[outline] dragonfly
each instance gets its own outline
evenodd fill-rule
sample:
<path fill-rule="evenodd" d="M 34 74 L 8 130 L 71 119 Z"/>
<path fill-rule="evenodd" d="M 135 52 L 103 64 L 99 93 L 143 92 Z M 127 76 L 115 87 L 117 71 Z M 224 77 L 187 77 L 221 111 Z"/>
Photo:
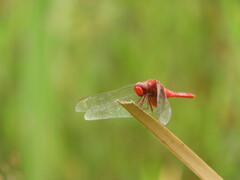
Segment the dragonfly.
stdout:
<path fill-rule="evenodd" d="M 96 120 L 114 118 L 122 118 L 133 117 L 116 101 L 133 101 L 141 108 L 152 114 L 155 113 L 159 121 L 164 125 L 168 123 L 172 115 L 172 111 L 169 103 L 167 98 L 173 97 L 194 98 L 195 96 L 194 94 L 185 92 L 174 92 L 166 88 L 157 80 L 148 80 L 144 82 L 138 82 L 134 84 L 129 85 L 116 90 L 106 92 L 83 98 L 78 101 L 75 106 L 75 112 L 85 112 L 84 116 L 85 120 Z"/>

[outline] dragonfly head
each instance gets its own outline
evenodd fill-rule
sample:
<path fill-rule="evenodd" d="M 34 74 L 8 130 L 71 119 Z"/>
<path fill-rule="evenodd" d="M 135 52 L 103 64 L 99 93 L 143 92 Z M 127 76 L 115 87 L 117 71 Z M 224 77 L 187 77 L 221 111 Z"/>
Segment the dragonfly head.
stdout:
<path fill-rule="evenodd" d="M 147 93 L 147 84 L 143 82 L 139 82 L 135 84 L 134 89 L 135 93 L 139 96 L 141 97 L 142 96 Z"/>

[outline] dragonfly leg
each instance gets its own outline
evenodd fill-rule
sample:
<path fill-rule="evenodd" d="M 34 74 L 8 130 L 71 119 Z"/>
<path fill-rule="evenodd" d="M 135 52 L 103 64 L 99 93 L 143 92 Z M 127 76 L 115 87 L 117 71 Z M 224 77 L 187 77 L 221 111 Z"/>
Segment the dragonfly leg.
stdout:
<path fill-rule="evenodd" d="M 145 103 L 147 103 L 147 107 L 143 108 L 144 110 L 148 110 L 149 108 L 148 101 Z"/>
<path fill-rule="evenodd" d="M 146 96 L 145 94 L 139 103 L 139 107 L 142 108 L 142 106 L 145 100 Z"/>
<path fill-rule="evenodd" d="M 141 97 L 137 100 L 136 104 L 140 104 L 139 103 L 142 99 L 142 97 Z"/>
<path fill-rule="evenodd" d="M 152 105 L 150 99 L 148 99 L 147 102 L 147 108 L 144 109 L 146 110 L 150 109 L 153 114 L 153 110 Z"/>
<path fill-rule="evenodd" d="M 150 101 L 148 101 L 148 106 L 149 104 L 152 114 L 153 112 L 153 110 L 152 105 Z"/>

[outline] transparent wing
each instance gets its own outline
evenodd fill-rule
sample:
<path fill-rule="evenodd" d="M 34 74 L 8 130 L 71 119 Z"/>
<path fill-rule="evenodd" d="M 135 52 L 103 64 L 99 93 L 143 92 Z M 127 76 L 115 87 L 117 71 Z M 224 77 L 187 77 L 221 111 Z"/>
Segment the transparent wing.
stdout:
<path fill-rule="evenodd" d="M 164 125 L 166 125 L 169 121 L 171 117 L 172 113 L 172 111 L 169 103 L 164 90 L 164 87 L 161 87 L 158 83 L 157 85 L 157 108 L 158 120 Z"/>
<path fill-rule="evenodd" d="M 138 97 L 134 91 L 134 85 L 129 85 L 127 86 L 116 90 L 103 93 L 88 97 L 82 99 L 76 104 L 75 109 L 78 112 L 86 112 L 84 118 L 87 120 L 95 120 L 113 118 L 131 117 L 131 115 L 120 105 L 116 102 L 116 100 L 125 101 L 129 101 L 131 100 L 137 102 L 135 101 L 139 98 Z"/>

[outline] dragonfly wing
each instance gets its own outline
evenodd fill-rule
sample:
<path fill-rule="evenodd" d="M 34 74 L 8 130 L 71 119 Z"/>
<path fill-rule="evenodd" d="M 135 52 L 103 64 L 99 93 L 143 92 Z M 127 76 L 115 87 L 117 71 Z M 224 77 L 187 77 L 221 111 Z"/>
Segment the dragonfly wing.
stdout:
<path fill-rule="evenodd" d="M 115 101 L 117 100 L 124 101 L 128 101 L 132 100 L 134 101 L 139 97 L 135 94 L 134 89 L 134 85 L 130 85 L 120 89 L 103 93 L 88 97 L 82 99 L 76 104 L 75 109 L 78 112 L 86 112 L 84 116 L 86 120 L 93 120 L 123 117 L 131 117 L 131 115 L 120 105 Z"/>
<path fill-rule="evenodd" d="M 94 107 L 88 110 L 85 114 L 84 118 L 87 120 L 98 120 L 102 119 L 117 118 L 131 117 L 131 116 L 119 103 L 115 101 L 114 103 L 111 102 L 107 103 L 97 106 Z"/>
<path fill-rule="evenodd" d="M 160 84 L 157 84 L 157 106 L 158 120 L 164 125 L 166 125 L 169 121 L 171 117 L 172 113 L 172 111 L 169 103 L 164 90 L 164 86 L 163 88 Z"/>

